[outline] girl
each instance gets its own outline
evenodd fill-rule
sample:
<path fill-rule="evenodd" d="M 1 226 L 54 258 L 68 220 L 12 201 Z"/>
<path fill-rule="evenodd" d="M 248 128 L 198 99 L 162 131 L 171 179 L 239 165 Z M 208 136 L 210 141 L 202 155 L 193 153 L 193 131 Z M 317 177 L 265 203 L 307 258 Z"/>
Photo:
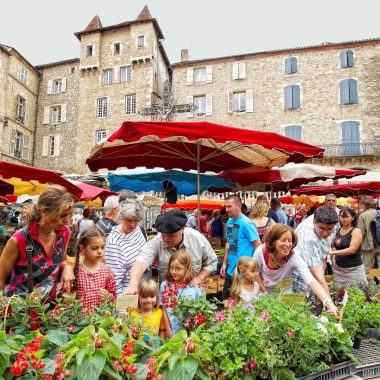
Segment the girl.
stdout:
<path fill-rule="evenodd" d="M 99 307 L 104 299 L 108 297 L 115 298 L 116 294 L 116 287 L 114 275 L 111 270 L 104 262 L 104 252 L 105 240 L 104 233 L 94 226 L 81 233 L 77 246 L 76 261 L 74 270 L 76 281 L 76 296 L 82 302 L 85 307 Z M 80 264 L 79 257 L 81 253 L 83 256 L 83 260 Z"/>
<path fill-rule="evenodd" d="M 266 234 L 275 223 L 275 221 L 267 216 L 270 207 L 268 201 L 257 201 L 253 207 L 249 215 L 249 219 L 252 220 L 255 225 L 260 238 L 261 242 L 264 243 Z"/>
<path fill-rule="evenodd" d="M 135 317 L 136 321 L 139 318 L 138 322 L 142 323 L 142 329 L 144 333 L 159 335 L 161 339 L 165 339 L 165 327 L 164 322 L 162 316 L 162 311 L 160 308 L 156 307 L 158 303 L 158 288 L 156 283 L 153 279 L 149 279 L 140 283 L 138 287 L 138 309 L 133 311 L 132 311 L 131 315 Z"/>
<path fill-rule="evenodd" d="M 257 261 L 251 257 L 244 256 L 239 259 L 235 270 L 233 276 L 233 281 L 230 292 L 231 297 L 237 302 L 241 300 L 244 302 L 249 303 L 254 299 L 258 297 L 259 291 L 259 283 L 257 282 L 257 278 L 259 275 L 259 266 Z"/>
<path fill-rule="evenodd" d="M 184 296 L 188 298 L 199 299 L 202 293 L 200 288 L 191 286 L 190 283 L 195 277 L 190 256 L 183 248 L 174 252 L 170 257 L 168 265 L 169 269 L 166 275 L 166 281 L 163 281 L 160 287 L 160 303 L 162 310 L 166 333 L 167 336 L 170 337 L 175 334 L 183 328 L 178 319 L 172 314 L 172 310 L 176 305 L 178 297 Z"/>

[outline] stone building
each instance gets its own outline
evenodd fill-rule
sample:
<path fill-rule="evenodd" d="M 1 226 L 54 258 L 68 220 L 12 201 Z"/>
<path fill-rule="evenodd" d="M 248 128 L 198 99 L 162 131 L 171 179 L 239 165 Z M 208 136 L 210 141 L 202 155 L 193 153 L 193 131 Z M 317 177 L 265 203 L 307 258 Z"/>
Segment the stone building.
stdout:
<path fill-rule="evenodd" d="M 33 142 L 35 133 L 35 122 L 37 114 L 38 88 L 40 77 L 39 73 L 17 50 L 12 47 L 0 44 L 0 160 L 27 165 L 32 165 Z"/>
<path fill-rule="evenodd" d="M 326 43 L 321 45 L 199 60 L 189 60 L 187 49 L 181 52 L 181 62 L 173 63 L 173 90 L 178 102 L 187 102 L 197 105 L 196 111 L 177 116 L 177 121 L 201 120 L 250 129 L 274 132 L 315 145 L 326 147 L 326 159 L 313 161 L 328 165 L 365 168 L 380 171 L 380 39 L 340 43 Z"/>
<path fill-rule="evenodd" d="M 40 98 L 38 111 L 35 156 L 36 166 L 62 171 L 80 173 L 89 172 L 85 162 L 95 144 L 119 128 L 124 120 L 144 120 L 138 113 L 139 109 L 152 106 L 153 102 L 161 96 L 163 82 L 170 76 L 170 64 L 161 42 L 164 37 L 157 22 L 151 15 L 147 7 L 144 8 L 135 20 L 107 27 L 103 27 L 99 17 L 95 16 L 85 30 L 74 34 L 80 42 L 80 58 L 52 64 L 37 66 L 41 73 Z"/>

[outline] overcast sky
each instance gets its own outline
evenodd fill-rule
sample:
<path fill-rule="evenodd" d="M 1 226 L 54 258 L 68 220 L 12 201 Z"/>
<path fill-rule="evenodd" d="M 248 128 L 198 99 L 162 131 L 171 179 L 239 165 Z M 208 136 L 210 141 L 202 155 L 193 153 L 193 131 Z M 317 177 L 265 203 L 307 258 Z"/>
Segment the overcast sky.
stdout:
<path fill-rule="evenodd" d="M 49 63 L 79 57 L 80 43 L 72 33 L 84 30 L 95 14 L 99 16 L 104 27 L 135 19 L 143 7 L 147 4 L 153 17 L 157 19 L 165 38 L 163 43 L 171 63 L 180 61 L 180 50 L 187 47 L 190 51 L 190 59 L 207 58 L 318 44 L 325 42 L 338 42 L 380 37 L 380 1 L 375 0 L 208 0 L 35 0 L 1 0 L 0 43 L 14 47 L 30 62 L 35 65 Z"/>

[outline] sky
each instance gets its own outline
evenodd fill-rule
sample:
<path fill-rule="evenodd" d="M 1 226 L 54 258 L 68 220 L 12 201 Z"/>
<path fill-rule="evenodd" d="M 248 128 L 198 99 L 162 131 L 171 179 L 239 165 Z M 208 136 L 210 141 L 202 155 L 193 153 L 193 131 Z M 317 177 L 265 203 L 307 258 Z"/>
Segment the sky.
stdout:
<path fill-rule="evenodd" d="M 319 44 L 326 42 L 338 42 L 380 37 L 380 24 L 378 20 L 380 12 L 380 1 L 375 0 L 210 0 L 34 0 L 1 0 L 0 43 L 14 47 L 33 65 L 45 64 L 79 57 L 80 42 L 72 33 L 84 30 L 94 16 L 98 14 L 104 27 L 135 19 L 144 6 L 147 4 L 153 17 L 157 19 L 165 38 L 163 44 L 171 63 L 179 62 L 181 49 L 189 49 L 190 59 L 200 59 Z"/>

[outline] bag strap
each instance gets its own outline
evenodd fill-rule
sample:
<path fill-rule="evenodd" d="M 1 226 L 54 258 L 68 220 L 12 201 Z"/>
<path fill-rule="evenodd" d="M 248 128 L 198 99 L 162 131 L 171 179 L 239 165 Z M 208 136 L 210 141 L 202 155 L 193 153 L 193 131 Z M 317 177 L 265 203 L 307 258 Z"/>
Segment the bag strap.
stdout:
<path fill-rule="evenodd" d="M 28 281 L 28 293 L 32 293 L 33 291 L 34 284 L 33 283 L 33 273 L 32 264 L 33 248 L 31 238 L 29 234 L 29 230 L 28 230 L 25 237 L 26 237 L 26 251 L 27 261 Z"/>

